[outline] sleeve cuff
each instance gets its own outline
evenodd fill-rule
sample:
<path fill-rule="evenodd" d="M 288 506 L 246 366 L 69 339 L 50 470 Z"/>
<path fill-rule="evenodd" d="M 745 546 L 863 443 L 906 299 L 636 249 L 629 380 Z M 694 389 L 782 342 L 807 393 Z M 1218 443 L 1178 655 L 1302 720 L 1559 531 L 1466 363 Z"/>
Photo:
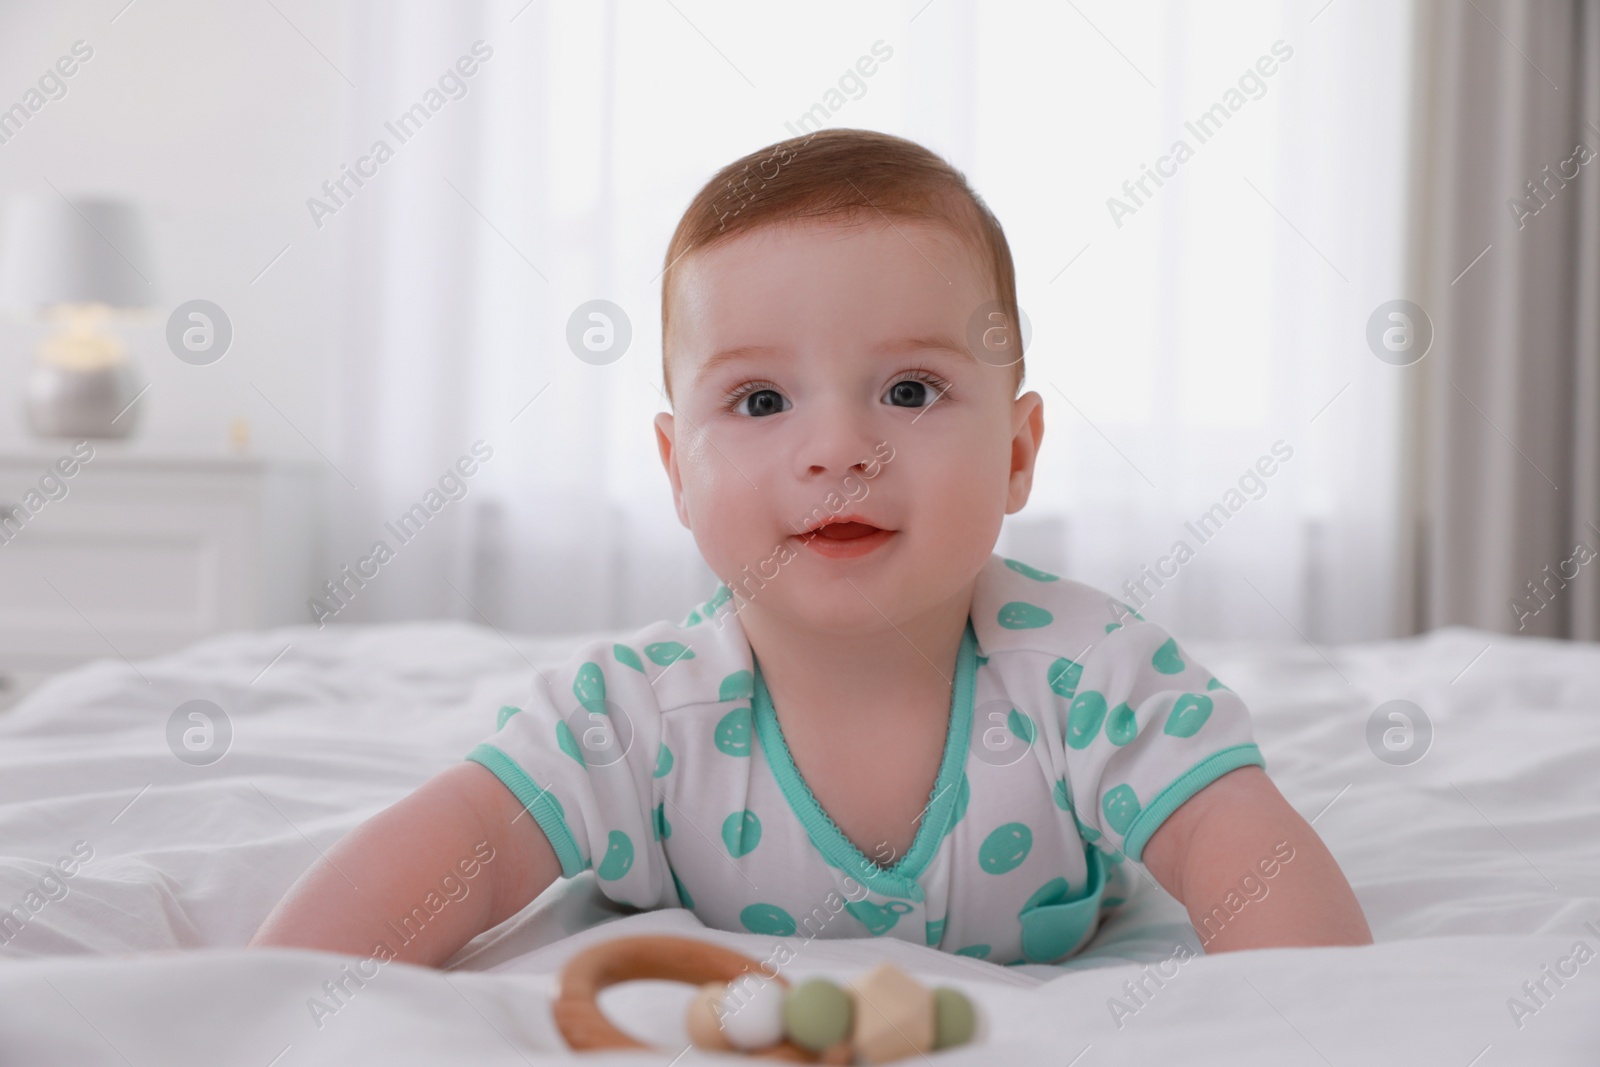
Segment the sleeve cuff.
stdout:
<path fill-rule="evenodd" d="M 1230 771 L 1247 765 L 1266 766 L 1257 744 L 1247 743 L 1219 750 L 1195 765 L 1168 785 L 1137 816 L 1124 836 L 1123 852 L 1136 862 L 1142 862 L 1142 852 L 1149 839 L 1165 820 L 1185 802 L 1217 778 Z"/>
<path fill-rule="evenodd" d="M 489 743 L 480 743 L 464 758 L 487 767 L 513 793 L 535 820 L 550 842 L 561 865 L 563 878 L 572 878 L 587 868 L 565 819 L 564 814 L 554 793 L 535 784 L 516 762 L 499 749 Z"/>

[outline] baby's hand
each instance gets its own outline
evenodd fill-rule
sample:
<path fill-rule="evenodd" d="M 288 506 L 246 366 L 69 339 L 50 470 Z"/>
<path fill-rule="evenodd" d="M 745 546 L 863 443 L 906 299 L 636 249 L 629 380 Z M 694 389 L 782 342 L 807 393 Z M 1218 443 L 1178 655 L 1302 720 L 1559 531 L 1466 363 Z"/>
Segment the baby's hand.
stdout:
<path fill-rule="evenodd" d="M 1249 765 L 1224 774 L 1179 807 L 1151 836 L 1141 857 L 1150 873 L 1185 906 L 1206 951 L 1215 952 L 1262 947 L 1371 944 L 1373 939 L 1359 904 L 1338 865 L 1314 830 L 1287 802 L 1261 768 Z"/>

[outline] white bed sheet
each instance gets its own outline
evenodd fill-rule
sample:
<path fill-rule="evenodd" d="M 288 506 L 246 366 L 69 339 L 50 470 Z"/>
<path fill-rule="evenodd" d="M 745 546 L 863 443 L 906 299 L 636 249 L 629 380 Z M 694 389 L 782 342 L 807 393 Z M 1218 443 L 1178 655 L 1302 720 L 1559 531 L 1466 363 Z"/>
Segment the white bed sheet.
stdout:
<path fill-rule="evenodd" d="M 0 1064 L 102 1064 L 517 1063 L 568 1056 L 548 1013 L 561 961 L 598 938 L 658 932 L 704 937 L 762 960 L 775 939 L 706 929 L 683 909 L 631 914 L 606 902 L 589 875 L 557 883 L 521 914 L 466 946 L 446 973 L 390 963 L 319 1026 L 307 1003 L 349 958 L 305 951 L 245 951 L 241 947 L 291 882 L 341 835 L 460 757 L 492 729 L 495 708 L 524 699 L 532 663 L 557 663 L 580 638 L 541 642 L 456 623 L 293 629 L 222 637 L 146 662 L 106 659 L 50 681 L 0 720 L 0 910 L 16 905 L 78 841 L 94 855 L 0 952 Z M 1448 628 L 1418 639 L 1337 647 L 1188 642 L 1187 647 L 1250 703 L 1271 777 L 1327 841 L 1355 888 L 1379 943 L 1359 949 L 1283 949 L 1191 959 L 1140 1004 L 1123 987 L 1195 937 L 1178 903 L 1150 883 L 1067 965 L 1002 967 L 891 939 L 790 942 L 796 956 L 785 976 L 851 977 L 887 957 L 927 981 L 960 985 L 981 1005 L 983 1044 L 930 1057 L 938 1063 L 1217 1063 L 1600 1063 L 1600 956 L 1557 985 L 1544 976 L 1583 943 L 1600 954 L 1600 647 Z M 584 1057 L 587 1063 L 666 1063 L 683 1048 L 680 1017 L 688 986 L 638 982 L 607 992 L 601 1003 L 628 1027 L 666 1051 Z M 1366 747 L 1366 718 L 1381 701 L 1415 700 L 1433 719 L 1432 749 L 1412 766 L 1387 766 Z M 227 756 L 206 768 L 183 764 L 167 749 L 166 719 L 190 699 L 210 699 L 228 711 L 234 734 Z M 1544 978 L 1548 996 L 1531 999 L 1523 983 Z M 1537 1010 L 1514 1018 L 1512 997 Z M 1111 998 L 1138 1008 L 1116 1017 Z M 691 1050 L 679 1063 L 718 1058 Z"/>

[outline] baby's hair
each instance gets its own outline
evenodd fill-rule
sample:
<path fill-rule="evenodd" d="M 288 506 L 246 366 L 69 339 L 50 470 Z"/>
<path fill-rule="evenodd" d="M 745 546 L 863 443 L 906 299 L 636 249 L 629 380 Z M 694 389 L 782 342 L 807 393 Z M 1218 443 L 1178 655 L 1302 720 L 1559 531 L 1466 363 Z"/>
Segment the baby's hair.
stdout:
<path fill-rule="evenodd" d="M 1001 310 L 1010 324 L 1019 322 L 1013 261 L 1001 224 L 959 171 L 932 151 L 910 140 L 875 131 L 856 129 L 825 129 L 772 144 L 725 166 L 698 192 L 677 225 L 666 252 L 662 281 L 662 330 L 663 376 L 669 400 L 672 392 L 666 343 L 673 267 L 687 254 L 760 227 L 801 220 L 868 222 L 894 218 L 942 221 L 987 258 Z M 1021 357 L 1014 364 L 1014 390 L 1021 388 L 1024 369 Z"/>

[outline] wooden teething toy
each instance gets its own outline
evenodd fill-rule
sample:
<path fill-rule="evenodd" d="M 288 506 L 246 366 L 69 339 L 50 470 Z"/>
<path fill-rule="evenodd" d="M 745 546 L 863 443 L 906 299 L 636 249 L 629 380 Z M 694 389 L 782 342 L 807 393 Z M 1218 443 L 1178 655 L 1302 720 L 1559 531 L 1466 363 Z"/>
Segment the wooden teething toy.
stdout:
<path fill-rule="evenodd" d="M 971 1001 L 949 986 L 931 991 L 888 962 L 841 986 L 822 978 L 807 979 L 795 990 L 779 974 L 768 975 L 754 959 L 705 941 L 669 936 L 615 938 L 574 955 L 561 970 L 561 990 L 551 1010 L 567 1045 L 576 1051 L 650 1048 L 614 1026 L 598 1008 L 597 995 L 606 986 L 642 978 L 685 982 L 700 987 L 685 1018 L 688 1032 L 696 1047 L 788 1061 L 834 1064 L 878 1064 L 971 1041 L 977 1020 Z"/>

